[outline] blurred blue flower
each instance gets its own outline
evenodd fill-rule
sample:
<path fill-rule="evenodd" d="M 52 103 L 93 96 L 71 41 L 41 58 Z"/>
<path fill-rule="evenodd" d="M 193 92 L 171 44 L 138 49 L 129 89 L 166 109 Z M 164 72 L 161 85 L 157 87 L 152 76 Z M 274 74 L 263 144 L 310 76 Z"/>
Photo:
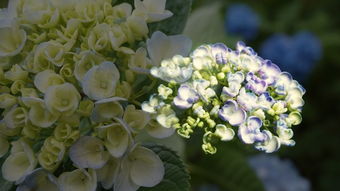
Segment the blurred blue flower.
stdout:
<path fill-rule="evenodd" d="M 251 40 L 255 38 L 257 34 L 260 22 L 260 20 L 258 16 L 248 5 L 244 4 L 232 4 L 227 10 L 225 17 L 225 27 L 228 33 L 241 36 L 246 40 Z"/>
<path fill-rule="evenodd" d="M 283 71 L 287 71 L 292 74 L 295 79 L 302 81 L 306 79 L 314 67 L 317 61 L 321 59 L 322 51 L 321 44 L 318 38 L 309 32 L 300 32 L 295 35 L 291 37 L 283 34 L 276 34 L 268 38 L 262 45 L 260 49 L 260 53 L 263 58 L 272 60 L 275 63 L 280 66 Z"/>
<path fill-rule="evenodd" d="M 290 160 L 281 160 L 278 156 L 263 154 L 261 154 L 250 157 L 248 161 L 250 165 L 255 171 L 261 181 L 264 185 L 266 191 L 307 191 L 311 190 L 309 181 L 301 176 L 300 176 L 298 171 Z"/>
<path fill-rule="evenodd" d="M 220 190 L 216 185 L 210 184 L 205 184 L 199 187 L 199 191 L 220 191 Z"/>

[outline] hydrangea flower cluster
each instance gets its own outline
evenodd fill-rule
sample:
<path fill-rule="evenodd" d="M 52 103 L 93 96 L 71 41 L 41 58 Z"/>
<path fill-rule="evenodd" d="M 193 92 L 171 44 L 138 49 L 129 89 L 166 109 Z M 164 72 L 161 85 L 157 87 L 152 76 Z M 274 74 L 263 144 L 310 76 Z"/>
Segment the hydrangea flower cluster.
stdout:
<path fill-rule="evenodd" d="M 260 52 L 261 56 L 268 58 L 279 65 L 283 69 L 291 73 L 293 77 L 301 81 L 305 80 L 312 71 L 317 61 L 321 60 L 322 53 L 322 49 L 320 41 L 313 33 L 307 31 L 297 32 L 294 36 L 283 35 L 285 34 L 275 34 L 265 40 L 261 46 Z"/>
<path fill-rule="evenodd" d="M 134 191 L 141 187 L 154 187 L 164 178 L 164 166 L 158 155 L 137 143 L 134 139 L 137 133 L 145 128 L 151 136 L 159 137 L 159 131 L 169 131 L 150 120 L 150 116 L 130 103 L 136 103 L 136 96 L 142 87 L 132 87 L 139 74 L 145 77 L 150 67 L 159 65 L 160 60 L 178 54 L 185 56 L 191 48 L 191 41 L 181 35 L 169 36 L 157 31 L 148 39 L 148 23 L 160 21 L 172 16 L 171 12 L 165 9 L 166 0 L 134 0 L 134 7 L 127 3 L 112 5 L 110 0 L 10 0 L 8 8 L 0 10 L 0 156 L 6 158 L 0 170 L 3 178 L 18 185 L 17 190 L 32 190 L 95 191 L 99 182 L 106 189 L 114 188 L 115 191 Z"/>
<path fill-rule="evenodd" d="M 150 114 L 160 124 L 165 128 L 176 129 L 179 134 L 188 138 L 197 129 L 204 129 L 202 149 L 207 153 L 215 153 L 217 148 L 213 145 L 217 140 L 228 141 L 233 139 L 236 131 L 240 139 L 246 144 L 254 144 L 256 149 L 269 153 L 278 150 L 281 145 L 292 146 L 296 143 L 292 140 L 293 134 L 292 126 L 301 123 L 301 110 L 304 103 L 302 97 L 306 90 L 286 72 L 282 72 L 277 65 L 258 56 L 254 50 L 240 42 L 238 42 L 235 52 L 221 43 L 199 46 L 189 57 L 175 56 L 162 62 L 160 66 L 151 68 L 151 74 L 167 82 L 167 85 L 161 84 L 158 88 L 158 93 L 151 96 L 149 101 L 142 103 L 142 109 Z"/>

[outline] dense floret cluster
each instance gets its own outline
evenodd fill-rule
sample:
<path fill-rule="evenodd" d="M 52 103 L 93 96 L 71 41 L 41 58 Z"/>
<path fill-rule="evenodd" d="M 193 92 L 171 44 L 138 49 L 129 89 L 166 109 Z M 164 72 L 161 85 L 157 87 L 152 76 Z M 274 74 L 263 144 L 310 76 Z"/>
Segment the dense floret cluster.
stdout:
<path fill-rule="evenodd" d="M 304 103 L 302 97 L 305 92 L 304 88 L 286 72 L 282 72 L 275 64 L 258 56 L 251 47 L 247 47 L 242 43 L 238 43 L 235 51 L 228 48 L 222 43 L 200 46 L 188 57 L 177 56 L 163 61 L 160 66 L 151 68 L 151 74 L 167 82 L 167 85 L 161 84 L 158 88 L 158 93 L 151 96 L 149 101 L 142 103 L 142 109 L 151 114 L 152 118 L 164 127 L 177 129 L 178 134 L 188 138 L 197 129 L 203 129 L 205 133 L 203 137 L 203 150 L 208 153 L 215 153 L 216 149 L 213 144 L 218 140 L 227 141 L 232 140 L 236 131 L 240 139 L 246 144 L 254 144 L 256 149 L 270 153 L 279 149 L 281 145 L 292 146 L 296 143 L 292 140 L 293 134 L 292 126 L 301 123 L 301 110 Z"/>
<path fill-rule="evenodd" d="M 134 0 L 134 7 L 128 3 L 112 4 L 112 0 L 10 0 L 8 8 L 0 10 L 0 157 L 5 158 L 1 170 L 3 179 L 18 184 L 18 190 L 32 190 L 95 191 L 99 182 L 105 190 L 114 187 L 115 191 L 133 191 L 141 187 L 154 187 L 164 178 L 164 164 L 154 152 L 136 143 L 134 138 L 140 130 L 146 128 L 149 134 L 157 137 L 160 126 L 150 122 L 150 116 L 131 103 L 137 103 L 134 96 L 144 87 L 133 87 L 134 83 L 138 75 L 144 75 L 145 79 L 149 69 L 159 63 L 154 58 L 163 59 L 164 55 L 172 55 L 159 49 L 173 43 L 179 49 L 184 42 L 186 47 L 191 48 L 191 41 L 180 35 L 169 37 L 158 31 L 147 40 L 149 34 L 148 23 L 160 21 L 172 16 L 171 12 L 165 9 L 166 0 Z M 175 44 L 174 39 L 183 42 Z M 171 53 L 179 54 L 175 50 Z"/>

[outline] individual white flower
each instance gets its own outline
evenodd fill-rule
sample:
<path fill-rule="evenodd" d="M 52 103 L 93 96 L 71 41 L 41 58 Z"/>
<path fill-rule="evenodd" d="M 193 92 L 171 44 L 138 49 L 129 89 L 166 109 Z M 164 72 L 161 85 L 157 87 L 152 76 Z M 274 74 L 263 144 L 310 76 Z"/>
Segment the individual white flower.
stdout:
<path fill-rule="evenodd" d="M 267 153 L 271 153 L 276 151 L 280 148 L 281 144 L 280 139 L 276 136 L 272 135 L 271 131 L 265 130 L 262 132 L 265 133 L 266 137 L 267 137 L 265 141 L 264 142 L 260 142 L 255 144 L 255 148 L 261 151 L 263 151 Z"/>
<path fill-rule="evenodd" d="M 117 191 L 136 191 L 140 187 L 153 187 L 160 183 L 163 179 L 165 171 L 164 165 L 159 156 L 149 149 L 138 145 L 133 147 L 126 157 L 123 158 L 119 167 L 117 175 L 115 179 L 114 190 Z"/>
<path fill-rule="evenodd" d="M 108 152 L 104 150 L 104 146 L 103 142 L 99 139 L 95 137 L 87 136 L 83 136 L 74 143 L 71 147 L 69 153 L 70 158 L 75 165 L 79 168 L 90 168 L 97 169 L 101 168 L 105 165 L 109 158 L 109 154 Z"/>
<path fill-rule="evenodd" d="M 178 90 L 178 94 L 177 95 L 173 100 L 174 105 L 181 109 L 187 109 L 191 107 L 194 103 L 198 101 L 199 97 L 198 93 L 193 88 L 186 84 L 182 84 Z"/>
<path fill-rule="evenodd" d="M 96 171 L 98 182 L 100 182 L 103 187 L 103 188 L 108 189 L 112 188 L 115 180 L 119 171 L 121 159 L 115 158 L 111 156 L 105 165 L 101 168 L 100 169 L 96 169 Z"/>
<path fill-rule="evenodd" d="M 246 92 L 245 88 L 241 88 L 238 96 L 237 97 L 237 101 L 240 106 L 247 111 L 249 111 L 258 107 L 257 101 L 258 97 L 253 93 L 249 92 Z"/>
<path fill-rule="evenodd" d="M 171 94 L 172 96 L 173 91 L 172 89 L 162 84 L 158 86 L 158 93 L 162 98 L 163 99 L 167 99 Z"/>
<path fill-rule="evenodd" d="M 148 73 L 148 67 L 151 65 L 151 61 L 147 58 L 147 52 L 145 48 L 141 47 L 139 48 L 138 48 L 134 55 L 133 54 L 129 60 L 129 61 L 128 65 L 130 69 L 138 73 Z"/>
<path fill-rule="evenodd" d="M 55 85 L 59 85 L 64 83 L 64 79 L 59 75 L 54 72 L 55 71 L 49 70 L 45 70 L 37 74 L 36 75 L 34 79 L 34 84 L 37 89 L 44 93 L 45 93 L 48 88 L 49 87 Z"/>
<path fill-rule="evenodd" d="M 131 140 L 130 130 L 128 129 L 127 124 L 121 120 L 120 122 L 124 123 L 123 124 L 119 123 L 114 123 L 103 126 L 100 127 L 100 135 L 104 140 L 104 144 L 110 154 L 115 157 L 118 158 L 123 156 L 127 150 L 130 144 Z"/>
<path fill-rule="evenodd" d="M 228 128 L 227 126 L 222 124 L 218 124 L 217 126 L 216 124 L 216 129 L 214 133 L 218 136 L 219 136 L 222 141 L 228 141 L 232 140 L 235 134 L 234 130 L 232 128 Z"/>
<path fill-rule="evenodd" d="M 84 51 L 75 57 L 77 58 L 77 59 L 75 63 L 74 74 L 78 81 L 82 81 L 85 75 L 93 66 L 98 65 L 104 62 L 104 57 L 103 57 L 99 54 L 93 51 Z"/>
<path fill-rule="evenodd" d="M 93 66 L 85 75 L 83 79 L 82 84 L 83 90 L 86 95 L 92 99 L 97 100 L 99 100 L 111 97 L 115 94 L 115 89 L 120 77 L 119 71 L 118 70 L 116 66 L 111 62 L 103 62 L 103 63 L 97 66 Z"/>
<path fill-rule="evenodd" d="M 256 142 L 263 142 L 265 141 L 267 137 L 265 133 L 261 132 L 260 128 L 262 127 L 262 120 L 259 118 L 254 116 L 251 116 L 247 119 L 246 123 L 244 123 L 239 127 L 238 134 L 240 138 L 244 143 L 248 144 L 252 144 Z"/>
<path fill-rule="evenodd" d="M 164 105 L 165 103 L 160 100 L 157 96 L 153 95 L 152 95 L 149 100 L 150 101 L 146 101 L 142 103 L 141 107 L 143 111 L 154 114 L 155 113 L 156 113 L 158 109 Z"/>
<path fill-rule="evenodd" d="M 5 161 L 2 166 L 2 175 L 5 180 L 13 182 L 16 181 L 20 182 L 22 181 L 20 180 L 33 171 L 37 164 L 37 161 L 34 155 L 32 148 L 22 139 L 20 139 L 20 140 L 12 142 L 11 154 L 10 155 Z"/>
<path fill-rule="evenodd" d="M 52 126 L 58 119 L 60 115 L 58 114 L 60 113 L 51 113 L 51 112 L 47 110 L 46 106 L 43 100 L 39 98 L 25 97 L 22 98 L 22 99 L 24 103 L 30 105 L 30 109 L 28 113 L 28 117 L 33 125 L 35 125 L 39 127 L 46 128 Z M 30 104 L 28 103 L 29 101 L 30 103 Z"/>
<path fill-rule="evenodd" d="M 193 81 L 193 86 L 196 90 L 201 99 L 206 102 L 209 102 L 209 99 L 215 96 L 216 96 L 216 92 L 211 88 L 210 87 L 210 82 L 206 80 L 202 79 L 198 79 L 198 80 Z"/>
<path fill-rule="evenodd" d="M 93 111 L 91 115 L 91 119 L 96 122 L 102 122 L 107 121 L 115 117 L 120 117 L 123 115 L 124 111 L 122 106 L 119 102 L 119 101 L 123 101 L 126 99 L 117 97 L 111 97 L 113 98 L 103 99 L 96 102 L 95 103 Z"/>
<path fill-rule="evenodd" d="M 19 27 L 14 24 L 11 26 L 0 26 L 0 37 L 1 35 L 0 42 L 1 46 L 0 47 L 0 57 L 14 56 L 20 53 L 24 46 L 26 42 L 27 38 L 26 33 L 23 29 L 19 29 Z"/>
<path fill-rule="evenodd" d="M 134 0 L 135 9 L 133 13 L 134 14 L 138 16 L 145 17 L 147 22 L 152 23 L 150 22 L 155 22 L 163 20 L 168 18 L 172 16 L 174 14 L 173 13 L 167 10 L 165 10 L 166 2 L 166 0 L 142 0 L 144 1 L 138 0 Z"/>
<path fill-rule="evenodd" d="M 64 63 L 64 57 L 65 51 L 63 45 L 56 41 L 47 41 L 49 42 L 44 42 L 38 45 L 35 52 L 34 59 L 35 65 L 37 65 L 39 63 L 43 65 L 47 63 L 44 62 L 50 63 L 54 65 L 59 67 L 63 65 Z"/>
<path fill-rule="evenodd" d="M 57 180 L 57 179 L 54 175 L 47 171 L 41 168 L 38 168 L 28 175 L 27 175 L 22 183 L 18 185 L 16 191 L 33 191 L 31 190 L 40 191 L 47 191 L 45 190 L 54 191 L 59 191 L 59 186 Z"/>
<path fill-rule="evenodd" d="M 233 126 L 242 124 L 245 120 L 247 116 L 246 112 L 241 108 L 239 108 L 238 103 L 233 100 L 228 100 L 224 105 L 219 111 L 218 114 L 220 118 L 224 121 L 228 121 Z"/>
<path fill-rule="evenodd" d="M 189 53 L 191 49 L 192 45 L 192 41 L 188 38 L 183 35 L 179 35 L 167 36 L 163 33 L 159 31 L 157 31 L 152 34 L 151 38 L 147 40 L 147 48 L 149 56 L 154 66 L 158 66 L 160 65 L 162 60 L 168 59 L 176 55 L 187 56 Z"/>
<path fill-rule="evenodd" d="M 75 112 L 78 107 L 79 102 L 81 97 L 77 89 L 72 84 L 68 83 L 63 83 L 65 84 L 51 86 L 47 89 L 44 98 L 45 103 L 48 110 L 50 112 L 54 114 L 59 113 L 67 116 L 71 115 Z"/>
<path fill-rule="evenodd" d="M 137 110 L 134 105 L 129 105 L 125 108 L 125 112 L 123 118 L 123 119 L 131 128 L 140 130 L 144 128 L 148 123 L 150 120 L 150 115 L 142 110 Z"/>
<path fill-rule="evenodd" d="M 159 111 L 159 113 L 156 118 L 157 122 L 161 125 L 166 128 L 172 128 L 174 124 L 176 124 L 179 120 L 176 116 L 176 112 L 171 109 L 171 105 L 164 105 Z"/>
<path fill-rule="evenodd" d="M 76 170 L 69 172 L 64 172 L 59 176 L 58 181 L 59 186 L 61 191 L 73 191 L 77 190 L 86 191 L 95 191 L 97 187 L 97 178 L 96 173 L 94 169 L 88 169 L 88 172 L 84 169 L 76 169 Z"/>
<path fill-rule="evenodd" d="M 168 82 L 172 82 L 183 83 L 190 79 L 192 75 L 193 70 L 189 58 L 184 58 L 179 55 L 175 55 L 172 59 L 164 60 L 161 62 L 161 66 L 159 67 L 155 67 L 151 68 L 150 73 L 154 76 Z"/>
<path fill-rule="evenodd" d="M 27 122 L 28 117 L 27 114 L 27 110 L 23 107 L 18 107 L 14 106 L 5 114 L 3 120 L 7 127 L 13 129 L 17 127 L 21 127 L 25 125 Z"/>
<path fill-rule="evenodd" d="M 146 127 L 146 130 L 149 135 L 156 138 L 161 139 L 168 137 L 169 137 L 174 134 L 175 130 L 175 128 L 166 128 L 161 125 L 154 119 L 152 119 L 148 124 Z"/>
<path fill-rule="evenodd" d="M 295 141 L 290 139 L 292 138 L 294 134 L 292 129 L 280 127 L 277 127 L 276 130 L 276 132 L 279 138 L 281 145 L 293 146 L 295 145 Z"/>

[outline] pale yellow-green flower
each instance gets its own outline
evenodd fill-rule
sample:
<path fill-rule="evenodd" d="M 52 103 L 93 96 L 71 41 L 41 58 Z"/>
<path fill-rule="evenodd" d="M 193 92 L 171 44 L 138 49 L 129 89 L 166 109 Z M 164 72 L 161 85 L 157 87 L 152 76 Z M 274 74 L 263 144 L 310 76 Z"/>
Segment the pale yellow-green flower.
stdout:
<path fill-rule="evenodd" d="M 77 169 L 71 172 L 65 172 L 60 175 L 58 179 L 58 182 L 60 186 L 60 190 L 65 191 L 77 191 L 75 190 L 84 191 L 95 191 L 97 186 L 97 177 L 96 173 L 94 169 L 88 169 L 88 172 L 84 169 Z"/>
<path fill-rule="evenodd" d="M 40 165 L 45 169 L 52 172 L 57 169 L 60 164 L 63 160 L 66 149 L 64 143 L 61 142 L 56 140 L 54 137 L 50 137 L 45 140 L 44 144 L 41 149 L 40 153 L 38 155 L 38 160 Z"/>
<path fill-rule="evenodd" d="M 17 141 L 12 142 L 12 146 L 10 155 L 5 161 L 2 166 L 2 175 L 5 180 L 14 182 L 15 181 L 19 181 L 27 175 L 32 171 L 33 171 L 36 165 L 37 165 L 37 161 L 31 148 L 24 140 L 20 139 Z"/>
<path fill-rule="evenodd" d="M 36 49 L 34 57 L 34 65 L 39 65 L 45 64 L 43 65 L 52 64 L 59 67 L 63 65 L 64 61 L 64 55 L 65 53 L 63 45 L 55 41 L 47 41 L 49 42 L 44 42 L 38 45 L 38 46 Z"/>
<path fill-rule="evenodd" d="M 112 49 L 117 50 L 119 50 L 120 46 L 126 42 L 127 40 L 127 38 L 122 29 L 119 25 L 113 25 L 110 31 L 109 32 L 109 36 Z"/>
<path fill-rule="evenodd" d="M 129 151 L 128 155 L 122 159 L 119 171 L 115 179 L 114 190 L 117 191 L 136 191 L 140 187 L 153 187 L 161 182 L 164 176 L 165 170 L 163 163 L 159 157 L 151 150 L 141 146 L 137 145 Z"/>
<path fill-rule="evenodd" d="M 165 10 L 166 0 L 146 0 L 142 1 L 138 0 L 135 0 L 134 3 L 136 8 L 133 13 L 134 14 L 137 16 L 145 18 L 147 22 L 154 22 L 163 20 L 168 18 L 172 16 L 174 14 L 173 13 L 167 10 Z"/>
<path fill-rule="evenodd" d="M 80 99 L 80 95 L 76 88 L 71 84 L 69 83 L 65 83 L 65 84 L 50 86 L 46 91 L 44 99 L 48 111 L 54 114 L 71 115 L 75 112 L 78 107 L 78 106 Z"/>
<path fill-rule="evenodd" d="M 85 99 L 81 101 L 80 100 L 79 106 L 77 112 L 81 115 L 87 117 L 89 117 L 91 114 L 94 108 L 94 102 L 89 99 Z"/>
<path fill-rule="evenodd" d="M 130 43 L 132 43 L 137 40 L 141 40 L 146 37 L 147 37 L 149 30 L 146 22 L 143 18 L 136 16 L 135 16 L 132 15 L 127 18 L 126 22 L 122 25 L 122 29 L 127 37 L 127 41 Z"/>
<path fill-rule="evenodd" d="M 7 93 L 2 93 L 4 94 L 0 94 L 0 108 L 4 109 L 9 108 L 16 104 L 17 103 L 17 99 L 16 97 L 12 95 Z"/>
<path fill-rule="evenodd" d="M 33 140 L 37 138 L 41 134 L 39 134 L 41 130 L 41 128 L 30 123 L 27 124 L 23 127 L 21 132 L 22 136 L 25 136 L 23 137 L 31 139 Z"/>
<path fill-rule="evenodd" d="M 15 136 L 20 134 L 21 132 L 22 127 L 10 128 L 8 127 L 4 121 L 5 120 L 0 120 L 0 130 L 1 134 L 2 134 L 6 136 Z"/>
<path fill-rule="evenodd" d="M 101 23 L 103 24 L 97 24 L 91 31 L 87 39 L 88 45 L 89 48 L 94 51 L 98 52 L 109 49 L 111 45 L 110 37 L 109 33 L 111 30 L 111 26 L 105 23 Z"/>
<path fill-rule="evenodd" d="M 134 105 L 129 105 L 125 108 L 125 112 L 123 118 L 123 119 L 131 128 L 140 130 L 144 128 L 148 123 L 150 120 L 150 115 L 142 110 L 140 110 L 136 109 Z"/>
<path fill-rule="evenodd" d="M 87 72 L 82 81 L 82 85 L 84 93 L 90 98 L 95 100 L 99 100 L 107 98 L 114 96 L 116 86 L 119 80 L 120 76 L 119 72 L 116 66 L 111 62 L 104 62 L 98 66 L 94 66 Z"/>
<path fill-rule="evenodd" d="M 96 170 L 97 178 L 98 178 L 98 182 L 100 182 L 103 187 L 103 188 L 108 189 L 112 188 L 115 178 L 117 175 L 120 165 L 120 159 L 115 158 L 111 156 L 105 165 L 101 168 Z"/>
<path fill-rule="evenodd" d="M 116 90 L 116 96 L 128 99 L 131 95 L 132 91 L 132 87 L 131 87 L 130 83 L 127 82 L 127 81 L 123 81 L 117 85 Z"/>
<path fill-rule="evenodd" d="M 64 123 L 60 123 L 55 127 L 54 132 L 53 134 L 56 140 L 64 143 L 66 147 L 68 147 L 70 146 L 79 139 L 80 135 L 80 133 L 78 129 L 74 129 L 73 127 L 68 124 Z"/>
<path fill-rule="evenodd" d="M 22 67 L 16 64 L 12 66 L 11 69 L 4 74 L 4 77 L 9 80 L 14 81 L 21 80 L 25 81 L 26 80 L 28 76 L 28 72 L 22 69 Z"/>
<path fill-rule="evenodd" d="M 142 47 L 138 48 L 135 54 L 130 57 L 128 65 L 130 69 L 138 73 L 148 73 L 148 68 L 151 64 L 151 62 L 147 57 L 147 52 L 145 48 Z"/>
<path fill-rule="evenodd" d="M 37 73 L 34 79 L 34 84 L 37 89 L 44 93 L 46 92 L 46 91 L 50 86 L 63 84 L 64 83 L 64 79 L 59 75 L 54 72 L 55 71 L 49 70 L 45 70 L 41 72 Z"/>
<path fill-rule="evenodd" d="M 21 92 L 22 89 L 26 87 L 26 82 L 22 80 L 17 80 L 13 82 L 10 88 L 12 94 L 19 94 L 17 93 Z"/>
<path fill-rule="evenodd" d="M 26 177 L 24 181 L 17 187 L 16 191 L 47 191 L 45 190 L 52 191 L 60 191 L 59 188 L 57 181 L 57 178 L 51 173 L 41 168 L 38 168 L 28 175 Z"/>
<path fill-rule="evenodd" d="M 98 65 L 105 61 L 103 57 L 99 54 L 98 54 L 93 51 L 84 51 L 74 57 L 76 61 L 75 64 L 74 74 L 78 81 L 82 81 L 85 75 L 93 66 Z"/>
<path fill-rule="evenodd" d="M 130 133 L 126 126 L 122 124 L 118 123 L 113 123 L 108 125 L 100 127 L 99 131 L 100 137 L 104 138 L 104 144 L 107 149 L 110 153 L 113 156 L 117 158 L 123 156 L 126 151 L 127 150 L 131 140 L 130 139 Z"/>
<path fill-rule="evenodd" d="M 1 35 L 0 42 L 0 57 L 13 56 L 14 56 L 20 53 L 23 48 L 25 44 L 27 39 L 26 32 L 22 29 L 20 29 L 17 25 L 13 24 L 12 26 L 1 26 L 1 22 L 0 25 L 0 37 Z"/>
<path fill-rule="evenodd" d="M 91 119 L 96 122 L 102 122 L 107 121 L 114 118 L 115 117 L 120 117 L 122 116 L 124 111 L 122 105 L 118 102 L 120 101 L 124 101 L 125 99 L 117 97 L 115 97 L 111 98 L 105 99 L 95 102 L 95 106 L 93 111 L 91 115 Z"/>
<path fill-rule="evenodd" d="M 108 160 L 110 156 L 108 152 L 104 150 L 104 146 L 103 142 L 99 139 L 95 137 L 89 136 L 83 136 L 72 145 L 70 149 L 69 154 L 70 158 L 75 165 L 79 168 L 90 168 L 97 169 L 101 168 L 105 165 Z"/>
<path fill-rule="evenodd" d="M 162 139 L 168 137 L 170 137 L 175 131 L 175 129 L 173 128 L 166 128 L 161 125 L 154 119 L 153 119 L 151 120 L 150 120 L 146 127 L 146 130 L 149 135 L 156 138 Z"/>
<path fill-rule="evenodd" d="M 26 109 L 23 107 L 14 107 L 8 111 L 5 115 L 3 121 L 4 119 L 5 125 L 9 128 L 13 129 L 15 128 L 24 126 L 27 122 L 28 117 Z"/>

